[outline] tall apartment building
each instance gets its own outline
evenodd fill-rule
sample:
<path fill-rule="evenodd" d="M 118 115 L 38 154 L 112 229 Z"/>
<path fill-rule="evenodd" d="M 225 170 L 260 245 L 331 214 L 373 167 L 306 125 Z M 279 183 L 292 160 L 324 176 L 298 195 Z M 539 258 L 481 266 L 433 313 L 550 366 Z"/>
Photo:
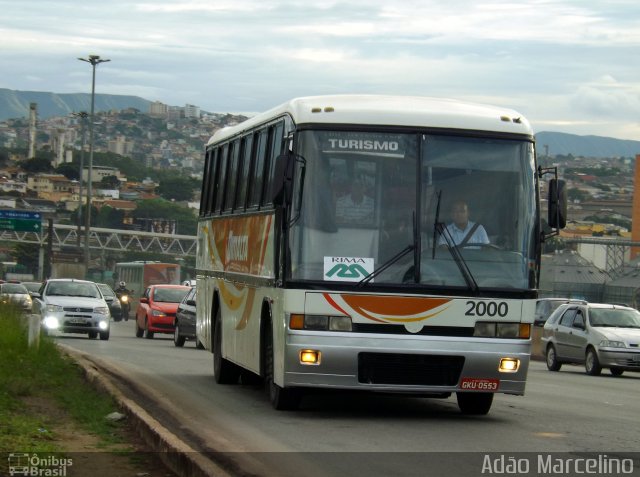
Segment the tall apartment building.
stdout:
<path fill-rule="evenodd" d="M 186 104 L 184 108 L 184 117 L 187 118 L 200 118 L 200 109 L 199 107 L 194 105 Z"/>
<path fill-rule="evenodd" d="M 133 141 L 129 141 L 123 136 L 119 135 L 113 140 L 108 140 L 108 151 L 118 154 L 122 156 L 126 156 L 130 155 L 133 151 L 134 145 Z"/>
<path fill-rule="evenodd" d="M 162 102 L 156 101 L 152 103 L 151 102 L 149 109 L 149 115 L 154 117 L 158 117 L 165 118 L 167 115 L 168 106 Z"/>

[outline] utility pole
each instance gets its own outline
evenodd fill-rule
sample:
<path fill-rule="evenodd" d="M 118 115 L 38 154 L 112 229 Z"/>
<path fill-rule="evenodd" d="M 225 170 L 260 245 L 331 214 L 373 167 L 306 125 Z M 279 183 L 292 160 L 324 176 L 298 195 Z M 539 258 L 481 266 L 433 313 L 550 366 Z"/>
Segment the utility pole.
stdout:
<path fill-rule="evenodd" d="M 92 185 L 92 171 L 93 163 L 94 141 L 94 123 L 95 101 L 95 88 L 96 66 L 101 63 L 111 61 L 108 59 L 102 59 L 97 55 L 89 55 L 89 58 L 77 58 L 80 60 L 91 64 L 92 68 L 91 110 L 90 115 L 90 149 L 88 170 L 87 191 L 85 218 L 85 245 L 84 249 L 85 277 L 89 272 L 89 268 L 90 254 L 89 250 L 90 228 L 91 207 Z"/>
<path fill-rule="evenodd" d="M 86 121 L 88 116 L 87 112 L 83 111 L 78 113 L 72 113 L 72 115 L 81 118 L 81 134 L 82 140 L 80 160 L 79 179 L 78 204 L 77 211 L 77 246 L 80 247 L 81 226 L 82 220 L 81 212 L 82 206 L 82 187 L 84 163 L 84 159 L 86 140 Z"/>

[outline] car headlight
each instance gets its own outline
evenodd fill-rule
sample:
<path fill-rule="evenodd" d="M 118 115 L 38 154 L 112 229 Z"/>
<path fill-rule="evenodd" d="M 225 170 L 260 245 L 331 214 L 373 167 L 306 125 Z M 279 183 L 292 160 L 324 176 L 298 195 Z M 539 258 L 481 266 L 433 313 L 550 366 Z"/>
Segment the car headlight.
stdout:
<path fill-rule="evenodd" d="M 609 348 L 626 348 L 626 347 L 625 343 L 621 341 L 607 340 L 602 340 L 599 344 L 600 347 Z"/>
<path fill-rule="evenodd" d="M 57 329 L 59 326 L 59 322 L 57 318 L 52 316 L 46 316 L 43 321 L 43 325 L 48 329 Z"/>
<path fill-rule="evenodd" d="M 107 307 L 98 307 L 94 308 L 94 313 L 99 314 L 108 315 L 109 313 L 109 308 Z"/>
<path fill-rule="evenodd" d="M 162 311 L 154 309 L 153 311 L 152 309 L 152 316 L 161 317 L 167 316 L 166 313 L 165 313 Z"/>
<path fill-rule="evenodd" d="M 52 304 L 48 304 L 45 308 L 45 312 L 50 313 L 59 313 L 64 312 L 64 308 L 61 306 Z"/>

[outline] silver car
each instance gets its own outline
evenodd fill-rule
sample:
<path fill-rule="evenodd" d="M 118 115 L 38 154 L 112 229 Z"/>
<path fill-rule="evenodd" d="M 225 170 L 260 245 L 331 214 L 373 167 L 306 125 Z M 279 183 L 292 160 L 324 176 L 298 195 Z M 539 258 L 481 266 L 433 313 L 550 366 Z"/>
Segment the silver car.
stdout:
<path fill-rule="evenodd" d="M 0 302 L 5 303 L 12 303 L 18 306 L 22 311 L 30 312 L 32 308 L 32 298 L 27 289 L 23 284 L 11 283 L 0 284 Z"/>
<path fill-rule="evenodd" d="M 110 335 L 110 314 L 108 306 L 101 292 L 96 284 L 90 281 L 73 279 L 49 279 L 42 289 L 42 293 L 34 301 L 33 313 L 40 315 L 43 330 L 47 333 L 58 331 L 66 333 L 87 333 L 89 338 L 95 338 L 99 335 L 101 340 L 108 340 Z"/>
<path fill-rule="evenodd" d="M 625 371 L 640 371 L 640 312 L 632 308 L 620 305 L 588 303 L 580 304 L 571 303 L 562 305 L 547 319 L 543 330 L 542 343 L 548 369 L 552 371 L 559 371 L 563 363 L 574 363 L 583 364 L 588 375 L 600 375 L 602 368 L 608 368 L 613 376 L 620 376 Z"/>

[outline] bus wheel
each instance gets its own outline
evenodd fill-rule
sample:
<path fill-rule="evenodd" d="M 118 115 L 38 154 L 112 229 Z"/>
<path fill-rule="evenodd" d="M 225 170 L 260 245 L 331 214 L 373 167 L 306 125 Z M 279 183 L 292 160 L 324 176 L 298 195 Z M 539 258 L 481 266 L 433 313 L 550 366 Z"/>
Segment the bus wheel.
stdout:
<path fill-rule="evenodd" d="M 456 395 L 459 408 L 462 413 L 468 415 L 486 415 L 490 409 L 492 404 L 494 393 L 461 392 L 457 392 Z"/>
<path fill-rule="evenodd" d="M 239 370 L 234 364 L 222 357 L 222 340 L 221 317 L 220 307 L 216 312 L 214 327 L 213 358 L 214 378 L 217 384 L 236 384 L 239 378 Z"/>
<path fill-rule="evenodd" d="M 282 388 L 274 382 L 274 363 L 273 340 L 271 324 L 268 321 L 265 332 L 264 364 L 265 374 L 265 385 L 273 408 L 277 410 L 294 410 L 298 408 L 301 398 L 301 393 L 299 389 L 291 388 Z"/>

